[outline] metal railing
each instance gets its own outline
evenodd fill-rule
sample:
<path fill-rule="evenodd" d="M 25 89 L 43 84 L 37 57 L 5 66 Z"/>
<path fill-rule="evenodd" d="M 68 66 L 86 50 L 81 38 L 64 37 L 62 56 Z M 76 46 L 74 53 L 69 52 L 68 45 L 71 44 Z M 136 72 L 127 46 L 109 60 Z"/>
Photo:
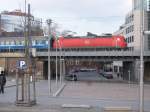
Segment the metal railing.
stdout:
<path fill-rule="evenodd" d="M 140 51 L 131 51 L 128 49 L 120 49 L 104 48 L 67 48 L 65 49 L 57 49 L 58 53 L 57 54 L 58 56 L 62 55 L 61 52 L 64 52 L 62 53 L 66 56 L 130 56 L 128 57 L 135 56 L 140 56 Z M 25 52 L 24 49 L 0 49 L 0 55 L 3 54 L 3 55 L 5 54 L 7 55 L 9 53 L 13 53 L 11 54 L 17 53 L 21 53 L 23 54 Z M 37 48 L 39 49 L 35 49 L 35 55 L 36 57 L 41 56 L 48 56 L 48 49 L 41 49 Z M 51 48 L 50 50 L 51 54 L 51 56 L 56 56 L 56 49 Z M 144 56 L 150 56 L 150 51 L 144 51 Z M 62 51 L 60 52 L 58 51 Z"/>

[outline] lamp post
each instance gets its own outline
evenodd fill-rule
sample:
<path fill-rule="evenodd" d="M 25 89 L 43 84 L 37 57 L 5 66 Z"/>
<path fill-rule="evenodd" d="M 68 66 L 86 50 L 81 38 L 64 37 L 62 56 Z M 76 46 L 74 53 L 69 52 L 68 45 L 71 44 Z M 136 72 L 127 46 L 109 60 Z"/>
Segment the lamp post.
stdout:
<path fill-rule="evenodd" d="M 51 95 L 51 73 L 50 68 L 51 70 L 50 61 L 50 42 L 51 30 L 50 32 L 51 29 L 50 28 L 52 21 L 53 20 L 49 19 L 47 20 L 48 28 L 48 83 L 49 91 L 49 95 Z"/>
<path fill-rule="evenodd" d="M 55 61 L 56 65 L 55 68 L 56 66 L 56 87 L 58 87 L 58 69 L 57 58 L 58 54 L 57 53 L 58 44 L 57 37 L 55 35 L 56 45 L 56 63 Z"/>
<path fill-rule="evenodd" d="M 64 75 L 64 71 L 63 66 L 64 66 L 63 63 L 64 62 L 63 55 L 62 46 L 63 48 L 63 42 L 60 40 L 58 40 L 60 52 L 60 84 L 62 84 L 62 80 L 63 76 L 61 75 Z"/>
<path fill-rule="evenodd" d="M 59 48 L 60 56 L 59 54 L 60 60 L 60 65 L 59 63 L 60 69 L 60 78 L 59 76 L 60 84 L 61 84 L 62 79 L 61 81 L 62 71 L 62 62 L 61 58 L 62 54 L 61 43 L 60 42 L 62 41 L 58 40 Z"/>
<path fill-rule="evenodd" d="M 144 27 L 144 23 L 143 25 L 144 21 L 143 6 L 143 0 L 140 0 L 140 5 L 141 3 L 140 7 L 141 5 L 140 9 L 141 13 L 140 18 L 141 22 L 140 20 L 141 29 L 139 30 L 141 31 L 140 35 L 141 33 L 140 38 L 140 112 L 143 112 L 144 110 L 144 100 L 143 102 L 144 94 L 144 88 L 143 84 L 144 86 L 143 81 L 144 72 L 143 57 L 143 42 L 144 34 L 143 36 Z"/>

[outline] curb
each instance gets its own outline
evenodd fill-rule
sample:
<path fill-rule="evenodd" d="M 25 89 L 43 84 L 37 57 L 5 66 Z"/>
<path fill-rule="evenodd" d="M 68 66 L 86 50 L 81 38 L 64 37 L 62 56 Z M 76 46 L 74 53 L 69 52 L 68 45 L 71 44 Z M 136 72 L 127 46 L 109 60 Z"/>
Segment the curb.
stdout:
<path fill-rule="evenodd" d="M 63 104 L 62 107 L 65 108 L 87 108 L 88 109 L 92 107 L 89 105 L 81 105 L 69 104 Z"/>
<path fill-rule="evenodd" d="M 16 86 L 17 85 L 9 85 L 5 86 L 5 88 L 8 88 Z"/>

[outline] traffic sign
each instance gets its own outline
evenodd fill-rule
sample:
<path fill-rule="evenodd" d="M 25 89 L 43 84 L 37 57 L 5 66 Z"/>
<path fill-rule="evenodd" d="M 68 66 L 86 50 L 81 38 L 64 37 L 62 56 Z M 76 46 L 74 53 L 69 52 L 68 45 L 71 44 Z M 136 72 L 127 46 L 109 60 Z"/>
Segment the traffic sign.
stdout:
<path fill-rule="evenodd" d="M 17 68 L 24 69 L 26 69 L 27 68 L 26 63 L 24 60 L 21 60 L 17 61 Z"/>

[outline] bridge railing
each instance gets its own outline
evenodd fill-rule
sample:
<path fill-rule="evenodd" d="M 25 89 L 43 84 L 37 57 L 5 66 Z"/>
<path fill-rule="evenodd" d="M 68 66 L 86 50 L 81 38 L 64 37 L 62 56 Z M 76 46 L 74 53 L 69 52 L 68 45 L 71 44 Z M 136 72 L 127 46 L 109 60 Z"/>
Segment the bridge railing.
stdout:
<path fill-rule="evenodd" d="M 55 49 L 51 49 L 50 55 L 52 56 L 56 56 L 56 54 L 57 52 L 57 54 L 58 56 L 63 54 L 65 56 L 140 56 L 140 52 L 138 51 L 132 51 L 121 49 L 62 49 L 61 51 L 59 48 L 56 53 L 56 51 Z M 47 50 L 40 50 L 40 49 L 36 51 L 36 56 L 48 56 L 48 54 Z M 147 53 L 145 54 L 150 56 L 150 52 L 145 52 Z"/>
<path fill-rule="evenodd" d="M 120 49 L 104 48 L 72 48 L 68 49 L 57 49 L 57 55 L 60 56 L 58 55 L 71 56 L 140 56 L 140 51 L 131 51 L 128 49 Z M 35 47 L 33 51 L 34 57 L 39 56 L 48 56 L 48 50 L 46 49 L 35 49 Z M 9 53 L 13 53 L 11 54 L 18 53 L 22 53 L 22 54 L 26 51 L 23 49 L 10 49 L 12 50 L 6 49 L 4 50 L 0 49 L 0 54 L 4 54 L 2 55 Z M 50 49 L 50 55 L 52 56 L 56 56 L 56 49 Z M 144 51 L 144 56 L 150 56 L 150 51 Z"/>

